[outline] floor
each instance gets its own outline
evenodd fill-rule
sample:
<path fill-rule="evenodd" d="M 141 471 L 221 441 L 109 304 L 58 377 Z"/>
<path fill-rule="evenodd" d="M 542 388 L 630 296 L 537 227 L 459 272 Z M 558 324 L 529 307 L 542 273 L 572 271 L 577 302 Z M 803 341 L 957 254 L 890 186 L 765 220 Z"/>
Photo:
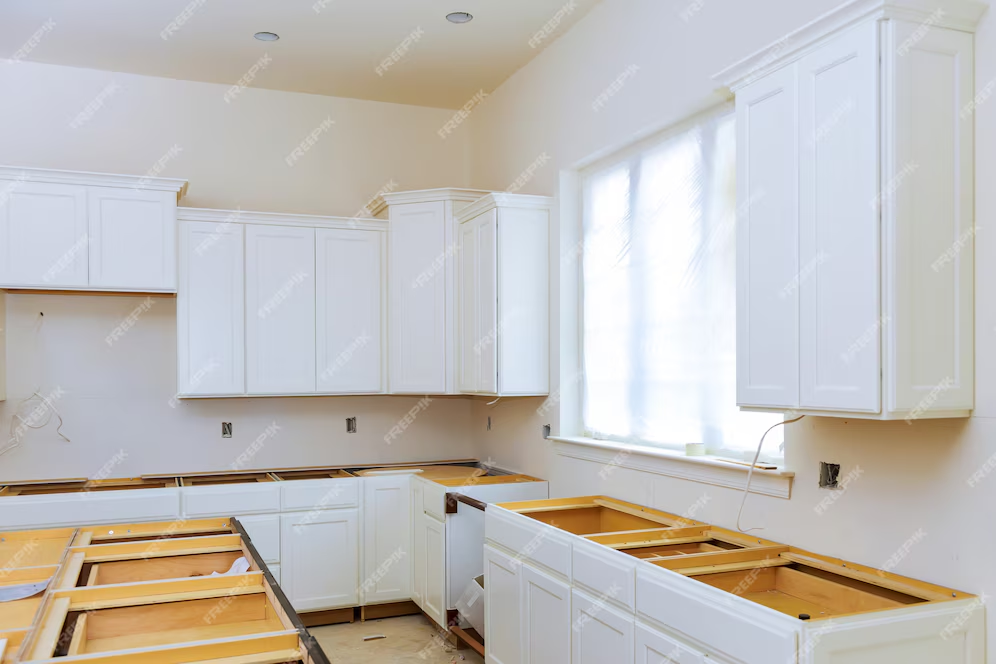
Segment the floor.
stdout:
<path fill-rule="evenodd" d="M 318 641 L 332 664 L 483 664 L 483 659 L 470 649 L 457 650 L 443 639 L 427 618 L 421 615 L 414 615 L 346 624 L 317 627 L 309 630 Z M 367 636 L 382 634 L 387 638 L 368 641 L 362 640 Z"/>

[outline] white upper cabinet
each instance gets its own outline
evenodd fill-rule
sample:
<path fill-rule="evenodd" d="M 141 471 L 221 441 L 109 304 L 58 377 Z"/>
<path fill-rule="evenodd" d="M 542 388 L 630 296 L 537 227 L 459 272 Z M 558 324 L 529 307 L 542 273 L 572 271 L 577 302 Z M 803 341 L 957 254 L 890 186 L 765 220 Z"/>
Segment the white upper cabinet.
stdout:
<path fill-rule="evenodd" d="M 247 391 L 252 394 L 283 394 L 312 393 L 316 391 L 316 334 L 315 229 L 284 226 L 250 225 L 246 227 L 246 309 Z"/>
<path fill-rule="evenodd" d="M 323 393 L 376 393 L 384 391 L 383 334 L 383 306 L 384 238 L 382 232 L 347 229 L 317 229 L 317 391 Z"/>
<path fill-rule="evenodd" d="M 176 197 L 172 192 L 92 188 L 88 193 L 89 215 L 89 260 L 90 286 L 98 288 L 150 291 L 176 289 Z"/>
<path fill-rule="evenodd" d="M 460 211 L 459 284 L 459 390 L 464 393 L 499 395 L 541 395 L 549 393 L 549 217 L 552 198 L 512 194 L 491 194 Z"/>
<path fill-rule="evenodd" d="M 489 192 L 463 189 L 439 189 L 385 194 L 377 212 L 389 218 L 388 275 L 388 328 L 389 392 L 394 393 L 437 394 L 456 393 L 457 357 L 456 255 L 458 246 L 456 211 Z"/>
<path fill-rule="evenodd" d="M 974 157 L 974 28 L 986 5 L 962 0 L 947 0 L 927 6 L 914 0 L 849 3 L 717 75 L 736 93 L 738 132 L 738 402 L 741 408 L 882 419 L 968 416 L 974 406 Z"/>
<path fill-rule="evenodd" d="M 0 167 L 0 287 L 107 291 L 176 292 L 176 204 L 187 184 L 181 180 L 62 171 Z"/>
<path fill-rule="evenodd" d="M 243 225 L 222 222 L 180 221 L 180 281 L 177 294 L 178 392 L 184 395 L 201 396 L 239 395 L 245 393 L 245 310 Z"/>

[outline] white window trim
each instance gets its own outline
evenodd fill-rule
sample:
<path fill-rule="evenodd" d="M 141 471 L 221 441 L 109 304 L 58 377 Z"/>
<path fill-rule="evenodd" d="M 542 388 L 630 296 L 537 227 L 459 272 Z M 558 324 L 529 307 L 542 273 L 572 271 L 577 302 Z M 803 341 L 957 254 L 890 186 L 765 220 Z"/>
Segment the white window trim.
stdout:
<path fill-rule="evenodd" d="M 617 467 L 714 485 L 742 491 L 746 489 L 750 467 L 711 456 L 689 456 L 679 451 L 578 436 L 551 436 L 555 451 L 558 455 L 602 464 L 606 466 Z M 795 473 L 781 468 L 773 470 L 755 468 L 750 481 L 750 493 L 786 499 L 790 499 Z"/>

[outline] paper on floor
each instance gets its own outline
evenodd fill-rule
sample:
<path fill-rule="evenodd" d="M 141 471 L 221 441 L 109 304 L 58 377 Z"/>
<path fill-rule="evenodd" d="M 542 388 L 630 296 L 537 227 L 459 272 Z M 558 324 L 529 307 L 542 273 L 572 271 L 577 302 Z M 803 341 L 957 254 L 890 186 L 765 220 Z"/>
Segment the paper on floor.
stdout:
<path fill-rule="evenodd" d="M 224 575 L 242 574 L 248 571 L 250 567 L 248 560 L 244 557 L 241 557 L 234 561 L 231 567 Z M 211 576 L 213 577 L 217 576 L 221 576 L 224 574 L 217 572 L 212 572 Z"/>
<path fill-rule="evenodd" d="M 4 586 L 0 586 L 0 602 L 5 602 L 19 600 L 31 597 L 44 591 L 48 585 L 51 579 L 45 581 L 36 583 Z"/>

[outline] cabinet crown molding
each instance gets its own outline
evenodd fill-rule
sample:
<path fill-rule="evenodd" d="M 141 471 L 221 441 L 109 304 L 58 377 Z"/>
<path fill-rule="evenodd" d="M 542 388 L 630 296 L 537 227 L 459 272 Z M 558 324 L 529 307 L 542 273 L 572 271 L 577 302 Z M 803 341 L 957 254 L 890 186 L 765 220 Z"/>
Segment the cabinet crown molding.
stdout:
<path fill-rule="evenodd" d="M 473 219 L 490 210 L 496 208 L 542 209 L 549 210 L 553 207 L 554 197 L 547 196 L 494 192 L 481 197 L 461 210 L 455 215 L 458 222 L 463 223 Z"/>
<path fill-rule="evenodd" d="M 261 212 L 255 211 L 177 207 L 177 219 L 181 221 L 201 221 L 225 223 L 281 225 L 304 227 L 365 230 L 387 232 L 387 221 L 370 218 L 357 218 L 296 214 Z"/>
<path fill-rule="evenodd" d="M 989 5 L 975 0 L 851 0 L 799 28 L 788 33 L 776 41 L 744 58 L 714 75 L 713 79 L 734 91 L 801 57 L 828 37 L 869 18 L 901 20 L 923 24 L 926 28 L 933 26 L 973 32 Z"/>
<path fill-rule="evenodd" d="M 125 188 L 174 192 L 178 201 L 186 194 L 188 182 L 182 179 L 76 171 L 20 167 L 0 165 L 0 180 L 10 180 L 25 182 Z"/>
<path fill-rule="evenodd" d="M 384 193 L 375 198 L 370 210 L 372 215 L 377 216 L 389 206 L 401 204 L 445 201 L 472 202 L 492 192 L 486 190 L 455 188 L 436 188 L 431 189 Z"/>

